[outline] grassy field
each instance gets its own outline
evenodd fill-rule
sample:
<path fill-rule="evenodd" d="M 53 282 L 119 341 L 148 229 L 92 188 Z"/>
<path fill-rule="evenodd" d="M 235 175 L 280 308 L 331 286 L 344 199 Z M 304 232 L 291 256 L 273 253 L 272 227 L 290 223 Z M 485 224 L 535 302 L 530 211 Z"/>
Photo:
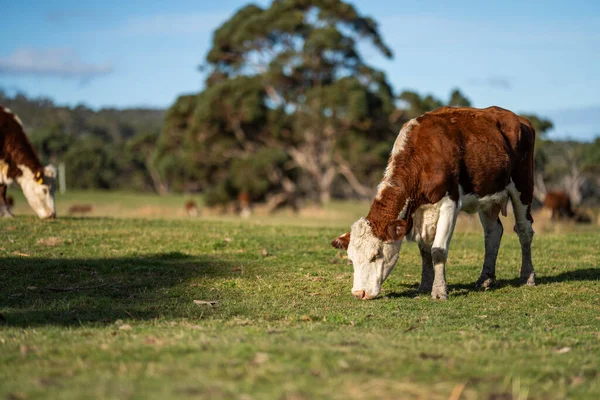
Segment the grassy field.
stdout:
<path fill-rule="evenodd" d="M 341 253 L 329 247 L 329 240 L 343 232 L 356 215 L 366 212 L 366 204 L 337 204 L 324 211 L 308 210 L 298 215 L 284 213 L 272 218 L 254 217 L 247 221 L 204 213 L 200 219 L 186 219 L 180 210 L 184 197 L 163 198 L 125 194 L 77 193 L 58 199 L 59 214 L 73 203 L 93 202 L 96 207 L 91 217 L 41 221 L 30 215 L 21 198 L 17 197 L 16 219 L 0 221 L 3 240 L 0 249 L 0 399 L 84 398 L 125 399 L 205 398 L 258 399 L 534 399 L 600 399 L 600 229 L 596 226 L 560 225 L 537 230 L 532 253 L 539 286 L 532 288 L 517 286 L 520 252 L 518 240 L 507 220 L 498 262 L 498 285 L 485 293 L 474 289 L 483 258 L 483 237 L 473 220 L 464 217 L 451 245 L 448 273 L 450 299 L 444 303 L 416 293 L 421 261 L 415 244 L 404 244 L 399 262 L 376 301 L 358 301 L 351 297 L 352 270 Z"/>

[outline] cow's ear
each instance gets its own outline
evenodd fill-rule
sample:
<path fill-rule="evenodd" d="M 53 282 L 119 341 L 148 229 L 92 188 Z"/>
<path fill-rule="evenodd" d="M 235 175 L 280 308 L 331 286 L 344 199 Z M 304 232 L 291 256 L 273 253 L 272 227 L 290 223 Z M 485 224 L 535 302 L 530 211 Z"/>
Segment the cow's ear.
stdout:
<path fill-rule="evenodd" d="M 409 221 L 401 219 L 396 220 L 392 221 L 387 225 L 387 235 L 388 241 L 395 242 L 403 239 L 410 229 L 410 225 Z"/>
<path fill-rule="evenodd" d="M 341 249 L 348 249 L 350 238 L 350 232 L 348 232 L 334 239 L 331 243 L 331 244 L 334 248 Z"/>

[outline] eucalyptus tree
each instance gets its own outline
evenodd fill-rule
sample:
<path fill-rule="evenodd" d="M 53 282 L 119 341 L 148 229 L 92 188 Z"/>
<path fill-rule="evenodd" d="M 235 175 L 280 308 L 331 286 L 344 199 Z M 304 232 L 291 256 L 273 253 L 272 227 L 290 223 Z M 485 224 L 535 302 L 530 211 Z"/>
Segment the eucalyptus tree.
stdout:
<path fill-rule="evenodd" d="M 360 182 L 371 174 L 373 162 L 381 163 L 379 142 L 392 136 L 388 117 L 394 109 L 393 94 L 384 74 L 369 65 L 359 50 L 364 40 L 385 57 L 392 57 L 390 49 L 384 44 L 375 21 L 362 15 L 350 4 L 340 0 L 275 0 L 266 9 L 253 4 L 242 8 L 215 31 L 211 48 L 202 67 L 207 75 L 205 91 L 199 95 L 191 128 L 195 135 L 207 134 L 204 141 L 218 130 L 221 134 L 217 142 L 230 141 L 233 145 L 219 152 L 225 156 L 232 149 L 252 153 L 263 147 L 282 150 L 291 158 L 283 175 L 294 169 L 301 171 L 311 184 L 306 188 L 315 199 L 325 203 L 330 199 L 333 185 L 338 176 L 344 176 L 358 194 L 367 195 L 371 192 Z M 205 142 L 213 154 L 216 143 Z"/>

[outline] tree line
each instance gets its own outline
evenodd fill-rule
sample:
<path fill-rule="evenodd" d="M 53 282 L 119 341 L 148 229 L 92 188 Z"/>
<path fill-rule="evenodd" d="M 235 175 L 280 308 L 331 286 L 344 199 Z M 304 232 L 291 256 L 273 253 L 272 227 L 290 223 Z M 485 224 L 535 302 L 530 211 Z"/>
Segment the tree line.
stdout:
<path fill-rule="evenodd" d="M 341 0 L 275 0 L 268 8 L 250 4 L 240 9 L 214 32 L 211 48 L 199 68 L 205 77 L 205 89 L 198 93 L 182 95 L 166 110 L 130 109 L 105 109 L 94 111 L 84 106 L 60 107 L 45 99 L 28 99 L 22 95 L 10 96 L 0 93 L 0 102 L 14 109 L 21 117 L 33 142 L 45 160 L 66 162 L 68 185 L 78 188 L 128 189 L 148 191 L 202 193 L 207 204 L 224 204 L 242 194 L 254 201 L 265 201 L 271 208 L 306 201 L 324 204 L 333 198 L 369 198 L 381 177 L 391 148 L 402 123 L 443 105 L 470 106 L 470 100 L 457 88 L 444 100 L 412 91 L 394 92 L 385 73 L 369 64 L 360 51 L 366 46 L 386 57 L 393 57 L 373 19 L 360 14 L 354 6 Z M 539 116 L 525 115 L 532 121 L 538 134 L 536 156 L 538 193 L 554 186 L 567 187 L 572 195 L 583 199 L 598 195 L 598 166 L 600 162 L 600 139 L 593 143 L 555 142 L 544 139 L 553 122 Z"/>
<path fill-rule="evenodd" d="M 0 104 L 11 109 L 22 120 L 25 131 L 43 163 L 65 163 L 68 188 L 87 189 L 126 189 L 138 191 L 149 191 L 156 190 L 149 172 L 153 169 L 141 150 L 144 138 L 151 137 L 153 145 L 159 136 L 165 110 L 139 109 L 108 109 L 94 110 L 82 105 L 71 107 L 57 105 L 49 98 L 29 98 L 23 94 L 9 95 L 0 89 Z"/>

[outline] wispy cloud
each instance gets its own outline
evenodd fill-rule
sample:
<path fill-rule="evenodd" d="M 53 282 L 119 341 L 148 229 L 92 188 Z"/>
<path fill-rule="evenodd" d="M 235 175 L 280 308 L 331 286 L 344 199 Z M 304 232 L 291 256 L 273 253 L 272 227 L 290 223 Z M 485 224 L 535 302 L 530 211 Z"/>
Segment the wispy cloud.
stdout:
<path fill-rule="evenodd" d="M 109 74 L 113 71 L 112 65 L 107 63 L 103 64 L 96 64 L 85 62 L 72 50 L 56 48 L 52 49 L 38 49 L 22 48 L 5 57 L 0 57 L 0 74 L 17 76 L 22 75 L 45 77 L 56 77 L 86 81 Z"/>
<path fill-rule="evenodd" d="M 76 22 L 92 22 L 100 20 L 104 22 L 114 19 L 113 15 L 105 10 L 80 8 L 74 8 L 72 9 L 59 9 L 48 12 L 45 17 L 47 22 L 57 24 L 62 24 Z"/>
<path fill-rule="evenodd" d="M 213 31 L 229 17 L 229 13 L 189 13 L 185 14 L 162 14 L 142 16 L 129 18 L 114 30 L 114 32 L 123 35 L 146 36 L 155 36 L 197 34 L 205 34 Z"/>
<path fill-rule="evenodd" d="M 511 79 L 507 77 L 499 76 L 490 76 L 483 79 L 476 78 L 470 79 L 468 83 L 473 85 L 482 86 L 487 86 L 493 88 L 499 89 L 510 90 L 512 86 Z"/>

